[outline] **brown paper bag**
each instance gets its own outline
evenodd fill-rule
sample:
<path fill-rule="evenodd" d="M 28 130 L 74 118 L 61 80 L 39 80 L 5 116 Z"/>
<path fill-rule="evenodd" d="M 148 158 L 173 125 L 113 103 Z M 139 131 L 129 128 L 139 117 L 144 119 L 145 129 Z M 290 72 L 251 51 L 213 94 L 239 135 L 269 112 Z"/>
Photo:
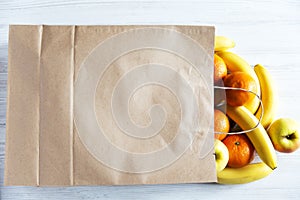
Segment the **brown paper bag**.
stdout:
<path fill-rule="evenodd" d="M 213 54 L 214 28 L 206 26 L 31 26 L 11 25 L 9 34 L 8 96 L 5 175 L 5 185 L 112 185 L 216 182 L 216 177 L 213 144 Z"/>

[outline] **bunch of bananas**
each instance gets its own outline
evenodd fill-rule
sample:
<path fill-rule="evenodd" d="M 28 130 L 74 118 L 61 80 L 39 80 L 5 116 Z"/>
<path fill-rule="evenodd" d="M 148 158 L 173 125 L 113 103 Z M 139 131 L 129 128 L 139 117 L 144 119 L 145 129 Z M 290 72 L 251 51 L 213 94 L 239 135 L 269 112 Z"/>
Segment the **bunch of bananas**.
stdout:
<path fill-rule="evenodd" d="M 259 98 L 254 98 L 242 106 L 238 106 L 234 107 L 227 104 L 226 115 L 232 120 L 243 130 L 253 130 L 245 133 L 250 140 L 261 160 L 261 163 L 252 163 L 240 168 L 233 168 L 227 167 L 217 173 L 218 183 L 225 184 L 233 184 L 248 183 L 262 178 L 270 174 L 277 166 L 277 160 L 275 150 L 266 130 L 274 119 L 276 113 L 278 96 L 274 87 L 273 80 L 269 72 L 262 65 L 258 64 L 252 68 L 243 58 L 228 50 L 235 46 L 235 42 L 230 39 L 222 36 L 216 36 L 215 41 L 215 53 L 224 60 L 228 70 L 231 72 L 235 72 L 239 71 L 244 72 L 251 76 L 255 81 L 257 90 L 256 92 L 261 98 L 262 105 L 261 106 Z"/>

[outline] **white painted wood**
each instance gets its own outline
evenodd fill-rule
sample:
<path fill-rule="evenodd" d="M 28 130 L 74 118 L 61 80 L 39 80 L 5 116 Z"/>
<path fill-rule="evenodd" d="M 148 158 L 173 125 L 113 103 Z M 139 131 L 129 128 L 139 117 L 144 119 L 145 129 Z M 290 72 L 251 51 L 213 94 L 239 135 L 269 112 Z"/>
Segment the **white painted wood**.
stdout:
<path fill-rule="evenodd" d="M 260 181 L 244 185 L 191 184 L 134 186 L 126 186 L 62 187 L 41 188 L 31 187 L 3 187 L 5 135 L 6 86 L 7 74 L 7 54 L 8 24 L 186 24 L 215 25 L 217 34 L 229 36 L 235 40 L 237 44 L 235 51 L 237 52 L 252 64 L 261 63 L 268 67 L 278 84 L 280 99 L 279 117 L 284 116 L 290 116 L 300 121 L 300 108 L 299 104 L 300 94 L 300 58 L 299 54 L 300 44 L 299 36 L 300 30 L 300 1 L 295 0 L 283 1 L 244 1 L 240 0 L 222 1 L 170 1 L 129 1 L 113 0 L 109 1 L 75 0 L 46 0 L 42 1 L 34 0 L 0 0 L 0 199 L 6 200 L 13 199 L 53 199 L 57 200 L 64 199 L 169 199 L 283 199 L 300 199 L 300 151 L 290 154 L 278 154 L 279 160 L 279 165 L 275 172 L 268 177 Z"/>

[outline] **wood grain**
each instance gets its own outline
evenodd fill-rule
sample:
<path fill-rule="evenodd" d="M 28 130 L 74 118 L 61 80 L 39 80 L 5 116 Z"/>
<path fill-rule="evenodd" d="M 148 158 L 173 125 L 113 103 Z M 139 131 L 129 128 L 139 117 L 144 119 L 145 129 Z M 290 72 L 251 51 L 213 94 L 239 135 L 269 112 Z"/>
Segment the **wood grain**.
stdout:
<path fill-rule="evenodd" d="M 300 44 L 299 36 L 300 28 L 300 2 L 296 0 L 282 1 L 227 1 L 211 1 L 207 0 L 194 2 L 190 1 L 181 2 L 177 1 L 122 1 L 62 0 L 47 0 L 43 1 L 33 0 L 1 0 L 0 5 L 0 199 L 6 200 L 13 199 L 121 199 L 197 199 L 201 198 L 210 199 L 238 199 L 300 199 L 300 151 L 290 154 L 278 154 L 279 160 L 279 167 L 270 176 L 260 181 L 244 185 L 233 186 L 212 184 L 149 185 L 145 186 L 128 186 L 60 187 L 45 188 L 41 187 L 3 187 L 3 180 L 5 144 L 6 83 L 7 79 L 7 54 L 8 24 L 186 24 L 215 25 L 217 34 L 229 36 L 235 40 L 237 44 L 235 51 L 242 56 L 252 64 L 260 63 L 268 67 L 277 82 L 280 96 L 280 104 L 278 117 L 292 117 L 300 121 L 300 107 L 297 103 L 300 97 L 300 67 L 300 58 L 299 54 Z"/>

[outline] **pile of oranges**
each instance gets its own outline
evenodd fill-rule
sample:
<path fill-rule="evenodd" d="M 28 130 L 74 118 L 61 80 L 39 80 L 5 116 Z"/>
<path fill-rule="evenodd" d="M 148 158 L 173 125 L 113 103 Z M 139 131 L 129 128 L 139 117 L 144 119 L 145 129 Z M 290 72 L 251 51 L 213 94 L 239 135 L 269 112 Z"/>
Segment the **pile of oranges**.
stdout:
<path fill-rule="evenodd" d="M 214 124 L 215 138 L 221 140 L 226 146 L 229 152 L 229 160 L 227 166 L 234 168 L 239 168 L 247 165 L 253 160 L 254 156 L 254 148 L 252 144 L 245 134 L 227 134 L 231 129 L 230 124 L 232 124 L 226 114 L 221 110 L 215 108 L 214 113 Z M 231 87 L 236 88 L 240 88 L 244 89 L 248 91 L 256 91 L 256 85 L 255 81 L 251 76 L 246 73 L 242 72 L 229 72 L 225 63 L 222 58 L 215 54 L 214 59 L 214 85 L 219 86 Z M 240 106 L 253 99 L 255 96 L 248 92 L 239 90 L 226 90 L 226 95 L 222 95 L 219 90 L 215 90 L 215 105 L 223 99 L 228 105 L 233 106 Z"/>

